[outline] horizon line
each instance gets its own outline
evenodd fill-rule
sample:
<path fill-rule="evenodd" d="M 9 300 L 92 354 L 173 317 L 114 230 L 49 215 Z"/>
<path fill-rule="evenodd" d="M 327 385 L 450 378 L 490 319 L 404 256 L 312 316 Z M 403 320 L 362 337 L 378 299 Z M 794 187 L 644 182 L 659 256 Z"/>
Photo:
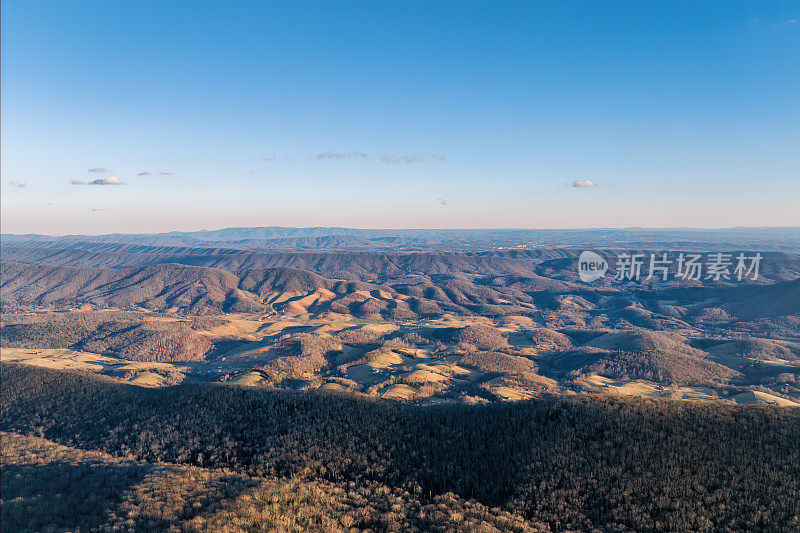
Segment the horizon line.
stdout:
<path fill-rule="evenodd" d="M 433 227 L 413 227 L 391 228 L 344 226 L 287 226 L 272 225 L 268 226 L 231 226 L 214 229 L 172 230 L 157 232 L 121 232 L 99 233 L 70 233 L 60 234 L 38 233 L 0 233 L 0 237 L 11 236 L 15 237 L 28 236 L 61 238 L 65 237 L 82 236 L 96 237 L 118 235 L 167 235 L 173 233 L 185 233 L 216 232 L 230 230 L 276 229 L 316 230 L 349 230 L 372 231 L 460 231 L 464 232 L 475 231 L 607 231 L 640 230 L 691 230 L 714 231 L 737 230 L 765 230 L 796 229 L 800 231 L 800 226 L 655 226 L 628 226 L 606 227 L 563 227 L 541 228 L 507 227 L 457 227 L 453 228 Z"/>

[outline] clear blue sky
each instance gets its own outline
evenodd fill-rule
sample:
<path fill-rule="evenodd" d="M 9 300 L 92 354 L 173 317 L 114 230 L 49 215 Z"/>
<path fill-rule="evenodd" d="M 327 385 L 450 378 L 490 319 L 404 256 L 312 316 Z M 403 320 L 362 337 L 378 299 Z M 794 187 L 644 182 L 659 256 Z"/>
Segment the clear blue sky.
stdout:
<path fill-rule="evenodd" d="M 2 232 L 56 233 L 160 231 L 258 225 L 388 227 L 533 227 L 800 225 L 800 1 L 565 2 L 354 2 L 2 1 Z M 125 183 L 95 185 L 94 180 Z"/>

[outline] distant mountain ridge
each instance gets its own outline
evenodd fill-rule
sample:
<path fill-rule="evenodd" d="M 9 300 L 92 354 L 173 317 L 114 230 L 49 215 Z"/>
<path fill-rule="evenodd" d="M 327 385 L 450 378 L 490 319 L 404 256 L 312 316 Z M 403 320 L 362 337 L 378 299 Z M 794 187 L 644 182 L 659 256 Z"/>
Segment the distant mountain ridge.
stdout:
<path fill-rule="evenodd" d="M 739 249 L 800 252 L 800 227 L 699 229 L 695 228 L 530 229 L 369 229 L 334 227 L 319 227 L 301 228 L 269 226 L 148 234 L 67 235 L 58 237 L 34 234 L 2 234 L 0 240 L 3 245 L 64 245 L 78 242 L 89 243 L 118 243 L 154 246 L 177 246 L 248 249 L 391 250 L 423 251 L 428 250 L 492 250 L 509 248 L 566 247 L 627 248 L 655 247 L 664 249 L 713 250 Z"/>

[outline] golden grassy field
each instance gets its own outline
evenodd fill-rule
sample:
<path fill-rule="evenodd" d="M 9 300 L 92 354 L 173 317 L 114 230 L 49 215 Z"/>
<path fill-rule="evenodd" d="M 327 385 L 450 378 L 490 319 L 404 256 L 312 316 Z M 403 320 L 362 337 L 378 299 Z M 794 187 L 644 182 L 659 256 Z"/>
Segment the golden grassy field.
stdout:
<path fill-rule="evenodd" d="M 561 332 L 538 326 L 530 317 L 511 315 L 498 318 L 444 315 L 437 318 L 400 322 L 379 318 L 365 319 L 339 313 L 289 315 L 232 313 L 196 319 L 168 313 L 143 313 L 139 324 L 158 324 L 160 328 L 184 328 L 194 339 L 202 339 L 215 349 L 192 361 L 167 362 L 124 359 L 110 351 L 105 354 L 66 348 L 1 348 L 0 360 L 58 369 L 94 372 L 143 387 L 163 387 L 188 382 L 217 382 L 244 387 L 274 387 L 347 392 L 421 404 L 462 403 L 523 400 L 544 394 L 587 393 L 787 406 L 800 406 L 800 387 L 782 384 L 780 391 L 759 385 L 727 387 L 724 375 L 715 382 L 657 379 L 594 368 L 591 363 L 601 356 L 622 351 L 650 352 L 667 351 L 681 364 L 718 365 L 706 373 L 733 372 L 757 365 L 772 373 L 798 371 L 800 367 L 780 341 L 758 343 L 759 352 L 743 350 L 736 342 L 718 342 L 702 352 L 680 339 L 640 330 L 597 332 L 592 338 L 575 341 Z M 311 307 L 327 294 L 313 296 L 275 294 L 271 300 Z M 359 291 L 360 298 L 386 299 L 389 293 Z M 482 332 L 476 337 L 450 338 L 456 333 L 471 330 Z M 514 361 L 525 361 L 531 368 L 516 368 Z"/>

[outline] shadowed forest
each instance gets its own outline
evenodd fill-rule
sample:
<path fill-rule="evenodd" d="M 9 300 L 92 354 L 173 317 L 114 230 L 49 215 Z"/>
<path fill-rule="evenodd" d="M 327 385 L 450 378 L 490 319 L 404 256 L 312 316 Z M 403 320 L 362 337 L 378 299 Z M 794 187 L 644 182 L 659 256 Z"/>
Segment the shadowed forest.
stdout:
<path fill-rule="evenodd" d="M 743 530 L 800 527 L 800 410 L 770 407 L 713 405 L 666 401 L 596 398 L 545 399 L 479 406 L 416 407 L 337 394 L 252 390 L 220 385 L 187 385 L 164 389 L 146 389 L 113 382 L 101 377 L 9 364 L 3 364 L 2 431 L 41 437 L 61 445 L 100 452 L 134 461 L 225 469 L 249 476 L 364 485 L 379 483 L 404 490 L 423 503 L 448 493 L 514 513 L 535 524 L 556 530 L 593 528 L 649 530 Z"/>

